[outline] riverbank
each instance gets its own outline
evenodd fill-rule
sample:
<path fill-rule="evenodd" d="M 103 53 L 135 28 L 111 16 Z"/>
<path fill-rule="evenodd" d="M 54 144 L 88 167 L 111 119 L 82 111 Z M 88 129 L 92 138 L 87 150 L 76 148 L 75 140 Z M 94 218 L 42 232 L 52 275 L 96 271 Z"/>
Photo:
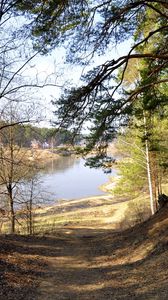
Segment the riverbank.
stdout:
<path fill-rule="evenodd" d="M 91 227 L 96 229 L 97 228 L 104 228 L 119 229 L 121 221 L 125 218 L 125 212 L 127 208 L 127 201 L 120 199 L 115 199 L 110 195 L 102 195 L 104 196 L 99 196 L 84 198 L 76 200 L 67 200 L 69 201 L 61 200 L 56 204 L 51 206 L 43 207 L 35 210 L 35 217 L 36 223 L 35 232 L 40 233 L 46 233 L 53 232 L 59 228 L 63 227 L 65 228 L 71 226 L 71 227 L 78 226 L 81 228 L 87 228 Z"/>
<path fill-rule="evenodd" d="M 118 178 L 116 174 L 115 176 L 110 176 L 108 177 L 108 181 L 100 186 L 99 188 L 104 192 L 107 193 L 111 193 L 112 195 L 112 191 L 117 182 Z"/>
<path fill-rule="evenodd" d="M 41 235 L 46 234 L 52 234 L 60 228 L 74 227 L 78 226 L 81 228 L 107 229 L 120 230 L 134 225 L 138 222 L 145 220 L 149 214 L 149 199 L 148 195 L 142 195 L 134 199 L 123 197 L 115 197 L 110 194 L 105 194 L 103 195 L 95 196 L 77 199 L 75 200 L 58 200 L 50 205 L 48 204 L 38 204 L 34 205 L 32 212 L 33 221 L 32 230 L 35 234 Z M 27 234 L 27 228 L 28 224 L 24 215 L 24 211 L 18 211 L 16 214 L 17 221 L 16 226 L 16 233 Z M 9 220 L 4 221 L 1 227 L 1 233 L 9 233 Z"/>
<path fill-rule="evenodd" d="M 83 198 L 76 200 L 62 200 L 58 201 L 54 204 L 45 206 L 37 207 L 33 210 L 33 228 L 34 234 L 42 235 L 45 234 L 52 234 L 56 231 L 63 228 L 65 229 L 69 227 L 73 228 L 77 226 L 82 229 L 89 228 L 100 229 L 107 229 L 120 230 L 132 226 L 138 222 L 146 219 L 149 214 L 149 210 L 146 203 L 150 202 L 148 200 L 148 196 L 142 196 L 132 200 L 124 198 L 116 197 L 109 194 L 105 195 Z M 16 225 L 16 232 L 18 231 L 22 234 L 27 234 L 27 224 L 22 221 L 22 226 Z M 139 215 L 142 215 L 141 220 L 139 220 Z"/>
<path fill-rule="evenodd" d="M 48 149 L 27 149 L 26 154 L 27 158 L 31 161 L 33 161 L 43 165 L 48 162 L 54 159 L 55 160 L 59 158 L 60 156 L 59 154 L 55 153 Z"/>

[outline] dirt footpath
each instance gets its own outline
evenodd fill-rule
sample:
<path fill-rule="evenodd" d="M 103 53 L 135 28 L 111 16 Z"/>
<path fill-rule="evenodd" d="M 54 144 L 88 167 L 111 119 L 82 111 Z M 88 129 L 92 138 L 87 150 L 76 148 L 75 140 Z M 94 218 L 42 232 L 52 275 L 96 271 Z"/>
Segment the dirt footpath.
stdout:
<path fill-rule="evenodd" d="M 38 290 L 39 295 L 37 299 L 41 300 L 44 299 L 90 299 L 91 293 L 96 294 L 92 298 L 97 299 L 98 295 L 97 290 L 104 287 L 104 276 L 102 276 L 104 272 L 101 268 L 99 268 L 96 261 L 97 259 L 95 244 L 97 237 L 96 232 L 91 230 L 75 229 L 66 229 L 61 239 L 55 243 L 57 244 L 55 248 L 50 247 L 50 251 L 49 255 L 47 259 L 49 268 L 44 280 L 41 283 Z M 100 254 L 100 249 L 96 248 L 100 255 L 102 255 L 102 246 Z"/>
<path fill-rule="evenodd" d="M 1 236 L 0 241 L 0 300 L 91 300 L 168 300 L 168 234 L 168 207 L 147 221 L 128 230 L 117 232 L 114 229 L 97 227 L 90 227 L 68 226 L 58 229 L 52 235 L 27 237 L 29 236 Z"/>
<path fill-rule="evenodd" d="M 168 300 L 168 294 L 167 286 L 168 282 L 168 262 L 167 258 L 168 250 L 168 243 L 156 243 L 156 239 L 148 239 L 146 232 L 147 228 L 138 227 L 133 230 L 128 230 L 122 233 L 118 233 L 106 230 L 102 230 L 82 229 L 68 228 L 60 233 L 59 238 L 47 238 L 45 244 L 41 245 L 41 253 L 47 264 L 43 277 L 38 288 L 36 299 L 41 300 L 90 300 L 94 299 L 101 300 L 131 300 L 129 299 L 140 300 Z"/>

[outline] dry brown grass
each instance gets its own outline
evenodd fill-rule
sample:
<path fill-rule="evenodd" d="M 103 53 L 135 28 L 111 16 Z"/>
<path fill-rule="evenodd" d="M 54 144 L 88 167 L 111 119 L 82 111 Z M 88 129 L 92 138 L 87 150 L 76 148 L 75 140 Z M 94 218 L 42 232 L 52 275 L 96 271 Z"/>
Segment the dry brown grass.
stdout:
<path fill-rule="evenodd" d="M 52 235 L 46 234 L 40 237 L 10 236 L 3 236 L 0 243 L 1 249 L 1 263 L 0 273 L 2 280 L 0 299 L 16 299 L 61 300 L 65 299 L 74 300 L 88 300 L 92 299 L 101 300 L 167 300 L 168 296 L 167 284 L 168 282 L 168 239 L 167 235 L 168 225 L 168 207 L 166 207 L 148 220 L 124 231 L 119 230 L 119 224 L 123 217 L 129 204 L 125 201 L 117 200 L 109 196 L 100 198 L 94 197 L 87 199 L 76 200 L 71 202 L 62 202 L 57 206 L 44 208 L 45 210 L 38 210 L 38 214 L 49 219 L 56 215 L 64 219 L 58 224 L 53 229 Z M 64 224 L 65 220 L 69 220 L 69 223 Z"/>
<path fill-rule="evenodd" d="M 39 234 L 47 233 L 51 233 L 61 227 L 71 226 L 75 226 L 91 228 L 118 229 L 123 229 L 135 225 L 137 221 L 141 221 L 145 220 L 143 219 L 138 220 L 143 213 L 143 209 L 147 208 L 148 198 L 143 196 L 129 201 L 127 199 L 115 198 L 110 195 L 105 195 L 103 196 L 98 196 L 68 201 L 61 201 L 55 205 L 38 208 L 34 210 L 34 233 Z M 22 220 L 19 219 L 19 223 L 16 224 L 16 232 L 20 232 L 22 234 L 26 234 L 26 223 Z M 2 233 L 8 233 L 9 229 L 9 225 L 7 222 L 2 225 Z M 140 203 L 145 205 L 140 206 Z"/>

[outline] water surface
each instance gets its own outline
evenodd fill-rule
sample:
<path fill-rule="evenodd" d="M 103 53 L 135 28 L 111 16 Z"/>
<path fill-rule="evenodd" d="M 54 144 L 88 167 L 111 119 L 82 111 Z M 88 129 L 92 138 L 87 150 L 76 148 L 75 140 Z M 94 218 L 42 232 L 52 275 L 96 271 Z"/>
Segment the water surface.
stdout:
<path fill-rule="evenodd" d="M 82 158 L 78 159 L 71 156 L 66 157 L 61 157 L 57 160 L 54 160 L 47 164 L 45 169 L 41 175 L 42 187 L 45 190 L 53 194 L 56 199 L 75 199 L 92 196 L 100 195 L 104 194 L 99 187 L 108 181 L 108 175 L 104 173 L 101 169 L 95 169 L 84 166 L 85 161 Z"/>

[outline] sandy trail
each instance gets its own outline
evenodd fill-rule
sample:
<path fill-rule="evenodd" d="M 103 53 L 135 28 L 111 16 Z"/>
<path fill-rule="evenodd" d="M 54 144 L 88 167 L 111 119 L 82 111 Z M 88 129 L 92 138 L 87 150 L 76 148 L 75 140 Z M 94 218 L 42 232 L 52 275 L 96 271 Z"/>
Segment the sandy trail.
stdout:
<path fill-rule="evenodd" d="M 45 279 L 41 282 L 38 293 L 39 293 L 37 300 L 60 299 L 90 299 L 90 292 L 96 290 L 98 286 L 104 287 L 103 286 L 101 275 L 101 271 L 96 266 L 96 261 L 94 261 L 94 252 L 95 240 L 97 239 L 95 235 L 96 234 L 95 230 L 89 232 L 89 230 L 77 229 L 73 229 L 65 231 L 63 238 L 59 240 L 59 245 L 53 248 L 50 248 L 50 253 L 47 258 L 48 266 L 49 266 L 48 273 L 45 274 Z"/>
<path fill-rule="evenodd" d="M 47 262 L 48 266 L 38 289 L 38 294 L 36 299 L 41 300 L 90 300 L 94 299 L 99 300 L 128 300 L 132 299 L 137 300 L 168 300 L 168 294 L 167 286 L 168 270 L 167 253 L 160 250 L 155 251 L 153 243 L 145 238 L 145 232 L 141 230 L 138 237 L 136 232 L 131 232 L 117 233 L 113 231 L 101 229 L 89 229 L 71 228 L 59 233 L 59 238 L 51 238 L 45 241 L 47 245 L 43 246 L 43 257 Z M 142 248 L 142 238 L 144 240 Z"/>

